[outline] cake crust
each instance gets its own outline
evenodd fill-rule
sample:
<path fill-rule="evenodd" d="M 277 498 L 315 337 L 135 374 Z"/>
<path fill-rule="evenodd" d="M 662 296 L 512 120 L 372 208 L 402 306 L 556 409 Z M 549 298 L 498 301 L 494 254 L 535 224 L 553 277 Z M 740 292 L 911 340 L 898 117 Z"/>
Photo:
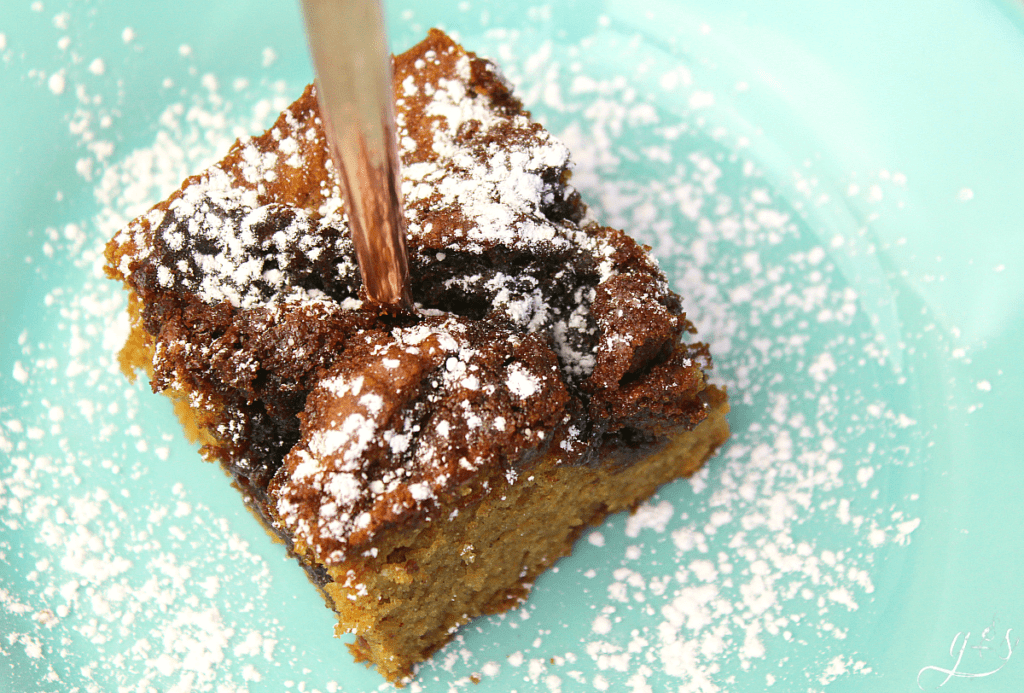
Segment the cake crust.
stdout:
<path fill-rule="evenodd" d="M 425 41 L 395 59 L 394 80 L 416 316 L 389 318 L 366 306 L 311 86 L 259 137 L 237 141 L 226 157 L 129 225 L 107 245 L 107 273 L 127 286 L 132 329 L 121 366 L 148 371 L 154 391 L 171 395 L 188 433 L 203 443 L 203 455 L 222 464 L 260 519 L 299 559 L 340 618 L 339 630 L 357 633 L 353 651 L 399 682 L 471 618 L 511 607 L 524 597 L 535 577 L 568 551 L 584 527 L 641 502 L 666 481 L 693 473 L 728 436 L 726 394 L 705 381 L 712 362 L 705 346 L 681 339 L 694 329 L 647 250 L 619 231 L 595 224 L 569 183 L 569 153 L 525 112 L 493 65 L 434 30 Z"/>

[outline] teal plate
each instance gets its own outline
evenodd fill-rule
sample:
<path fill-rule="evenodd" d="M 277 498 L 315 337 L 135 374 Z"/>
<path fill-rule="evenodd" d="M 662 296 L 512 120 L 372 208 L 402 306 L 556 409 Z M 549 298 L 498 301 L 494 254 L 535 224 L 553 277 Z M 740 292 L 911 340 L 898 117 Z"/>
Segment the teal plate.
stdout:
<path fill-rule="evenodd" d="M 1024 127 L 1024 14 L 1019 3 L 976 0 L 838 3 L 675 0 L 533 3 L 470 1 L 446 7 L 427 1 L 388 4 L 392 46 L 402 51 L 436 24 L 502 65 L 528 107 L 576 153 L 575 183 L 603 222 L 626 229 L 651 245 L 717 360 L 713 377 L 731 391 L 733 439 L 696 478 L 668 485 L 633 515 L 612 517 L 539 581 L 520 609 L 472 623 L 420 669 L 413 691 L 1010 691 L 1024 682 L 1024 502 L 1021 344 L 1024 339 Z M 102 244 L 120 225 L 220 155 L 237 135 L 258 132 L 311 78 L 296 6 L 266 1 L 140 3 L 117 0 L 17 0 L 0 8 L 0 584 L 0 691 L 366 691 L 390 688 L 332 637 L 333 618 L 299 570 L 244 510 L 224 475 L 185 441 L 166 401 L 119 374 L 114 356 L 125 333 L 124 296 L 100 273 Z"/>

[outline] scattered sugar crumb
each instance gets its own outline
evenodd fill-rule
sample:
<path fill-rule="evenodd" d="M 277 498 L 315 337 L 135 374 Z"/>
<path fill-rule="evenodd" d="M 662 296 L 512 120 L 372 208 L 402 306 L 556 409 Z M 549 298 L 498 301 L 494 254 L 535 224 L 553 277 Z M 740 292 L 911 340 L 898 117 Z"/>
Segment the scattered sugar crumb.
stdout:
<path fill-rule="evenodd" d="M 29 375 L 20 361 L 15 361 L 13 366 L 12 377 L 19 383 L 23 384 L 28 383 Z"/>
<path fill-rule="evenodd" d="M 55 95 L 59 95 L 63 93 L 66 85 L 65 74 L 64 70 L 60 70 L 50 75 L 47 83 L 50 91 Z"/>
<path fill-rule="evenodd" d="M 712 106 L 715 102 L 714 94 L 710 92 L 694 91 L 689 98 L 689 104 L 692 109 L 700 109 Z"/>
<path fill-rule="evenodd" d="M 668 501 L 663 500 L 652 506 L 649 501 L 641 504 L 627 520 L 625 532 L 626 537 L 635 538 L 640 536 L 641 530 L 646 529 L 653 530 L 658 533 L 664 532 L 674 513 L 674 508 Z"/>

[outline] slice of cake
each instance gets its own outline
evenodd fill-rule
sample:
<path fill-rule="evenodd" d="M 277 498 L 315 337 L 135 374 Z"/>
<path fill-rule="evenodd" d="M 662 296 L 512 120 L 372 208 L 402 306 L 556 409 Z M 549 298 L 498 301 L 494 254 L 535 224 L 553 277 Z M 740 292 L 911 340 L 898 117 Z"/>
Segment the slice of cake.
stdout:
<path fill-rule="evenodd" d="M 133 329 L 121 356 L 123 367 L 148 371 L 154 391 L 170 395 L 188 434 L 202 442 L 204 457 L 221 462 L 256 515 L 296 556 L 339 617 L 338 633 L 356 633 L 352 651 L 399 683 L 471 618 L 516 606 L 538 575 L 569 551 L 582 530 L 614 512 L 635 507 L 667 481 L 694 473 L 728 436 L 726 394 L 706 382 L 707 347 L 680 340 L 692 328 L 656 263 L 624 233 L 593 223 L 569 181 L 569 152 L 527 114 L 494 67 L 433 30 L 425 41 L 395 59 L 394 81 L 416 316 L 380 317 L 360 300 L 360 280 L 311 87 L 262 136 L 237 142 L 219 164 L 186 180 L 179 190 L 120 232 L 107 246 L 108 273 L 127 287 Z"/>

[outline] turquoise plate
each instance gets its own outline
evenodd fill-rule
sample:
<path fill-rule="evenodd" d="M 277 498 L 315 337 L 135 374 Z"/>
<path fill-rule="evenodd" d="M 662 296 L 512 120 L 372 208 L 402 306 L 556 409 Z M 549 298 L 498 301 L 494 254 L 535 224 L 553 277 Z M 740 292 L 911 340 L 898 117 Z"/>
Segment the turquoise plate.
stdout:
<path fill-rule="evenodd" d="M 523 608 L 471 624 L 420 669 L 413 691 L 1010 691 L 1024 682 L 1024 485 L 1020 345 L 1024 340 L 1024 13 L 1018 3 L 978 0 L 835 3 L 671 0 L 533 3 L 468 1 L 440 9 L 437 2 L 392 2 L 388 8 L 393 48 L 403 50 L 435 24 L 501 64 L 531 111 L 574 150 L 575 183 L 601 219 L 650 243 L 716 358 L 714 377 L 731 391 L 733 439 L 698 477 L 668 485 L 632 516 L 614 516 L 582 538 L 574 554 L 540 579 Z M 296 6 L 267 0 L 159 3 L 17 0 L 0 11 L 0 691 L 368 691 L 389 688 L 375 672 L 353 663 L 316 591 L 242 507 L 224 475 L 184 440 L 166 401 L 119 374 L 114 355 L 125 333 L 124 296 L 100 274 L 102 244 L 117 228 L 223 152 L 236 135 L 257 132 L 312 78 Z"/>

